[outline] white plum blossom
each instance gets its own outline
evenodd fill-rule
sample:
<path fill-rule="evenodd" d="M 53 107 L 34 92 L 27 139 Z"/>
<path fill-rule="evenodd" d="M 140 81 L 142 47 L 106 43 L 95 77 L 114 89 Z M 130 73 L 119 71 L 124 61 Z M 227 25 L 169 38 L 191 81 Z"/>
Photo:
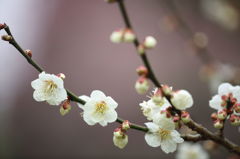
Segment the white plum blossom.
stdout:
<path fill-rule="evenodd" d="M 234 100 L 235 103 L 239 103 L 240 101 L 240 88 L 239 86 L 235 86 L 235 87 L 228 83 L 222 83 L 218 88 L 218 94 L 212 97 L 212 98 L 209 102 L 210 107 L 216 110 L 220 111 L 225 108 L 226 108 L 226 98 L 230 100 Z"/>
<path fill-rule="evenodd" d="M 143 102 L 139 104 L 143 113 L 144 116 L 147 117 L 148 120 L 153 120 L 153 119 L 156 114 L 161 114 L 159 113 L 163 110 L 166 110 L 169 106 L 170 108 L 170 104 L 164 96 L 163 101 L 163 102 L 159 104 L 157 104 L 151 99 L 147 101 L 143 101 Z"/>
<path fill-rule="evenodd" d="M 44 101 L 48 102 L 51 105 L 57 105 L 61 104 L 61 102 L 67 99 L 67 93 L 65 89 L 64 90 L 64 85 L 63 80 L 59 77 L 53 74 L 47 74 L 44 72 L 43 72 L 39 74 L 39 78 L 31 82 L 31 85 L 35 90 L 33 94 L 33 98 L 37 101 L 39 102 Z"/>
<path fill-rule="evenodd" d="M 171 118 L 166 118 L 165 115 L 162 115 L 161 120 L 160 119 L 158 124 L 151 122 L 145 123 L 149 130 L 149 132 L 145 134 L 145 139 L 148 145 L 152 147 L 157 147 L 161 146 L 161 149 L 166 153 L 168 153 L 176 151 L 177 147 L 177 144 L 185 141 L 181 138 L 179 133 L 175 130 L 175 125 Z"/>
<path fill-rule="evenodd" d="M 118 105 L 115 101 L 115 100 L 110 97 L 111 96 L 106 96 L 103 92 L 98 90 L 93 90 L 90 96 L 90 97 L 83 95 L 85 96 L 80 96 L 79 98 L 86 101 L 86 102 L 84 105 L 80 104 L 77 105 L 82 109 L 83 109 L 83 118 L 85 122 L 89 125 L 94 125 L 97 123 L 98 123 L 102 126 L 106 126 L 108 124 L 106 123 L 111 123 L 117 120 L 117 113 L 115 110 Z"/>
<path fill-rule="evenodd" d="M 178 150 L 177 154 L 176 155 L 176 159 L 209 159 L 209 157 L 208 153 L 204 150 L 200 144 L 192 144 L 184 142 L 185 143 L 180 144 Z"/>
<path fill-rule="evenodd" d="M 192 107 L 193 103 L 193 99 L 191 95 L 188 91 L 184 90 L 180 90 L 178 91 L 173 93 L 173 97 L 172 95 L 171 101 L 174 107 L 178 109 L 179 110 L 184 110 L 188 108 Z"/>

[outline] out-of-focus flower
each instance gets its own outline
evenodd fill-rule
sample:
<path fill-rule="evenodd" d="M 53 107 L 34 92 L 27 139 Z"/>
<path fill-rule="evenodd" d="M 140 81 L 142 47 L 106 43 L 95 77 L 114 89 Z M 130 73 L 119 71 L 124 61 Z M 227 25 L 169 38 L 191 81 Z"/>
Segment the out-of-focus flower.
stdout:
<path fill-rule="evenodd" d="M 106 126 L 108 124 L 106 123 L 111 123 L 117 120 L 117 113 L 115 110 L 118 105 L 115 101 L 115 100 L 110 97 L 111 96 L 106 96 L 103 92 L 98 90 L 93 90 L 90 96 L 91 97 L 85 96 L 80 96 L 79 98 L 86 101 L 86 102 L 84 105 L 80 104 L 77 105 L 82 109 L 83 109 L 83 118 L 85 122 L 89 125 L 94 125 L 97 123 L 98 123 L 102 126 Z"/>
<path fill-rule="evenodd" d="M 148 145 L 152 147 L 157 147 L 161 146 L 161 149 L 166 153 L 168 153 L 176 151 L 178 142 L 179 143 L 182 143 L 184 140 L 181 138 L 179 133 L 175 130 L 175 125 L 171 118 L 166 118 L 163 114 L 160 121 L 159 119 L 159 123 L 155 123 L 151 122 L 145 123 L 149 130 L 149 132 L 145 134 L 145 139 Z"/>
<path fill-rule="evenodd" d="M 114 43 L 128 42 L 132 42 L 134 41 L 136 37 L 132 30 L 127 28 L 125 29 L 123 29 L 117 30 L 113 32 L 112 33 L 110 36 L 110 40 Z"/>
<path fill-rule="evenodd" d="M 145 48 L 149 49 L 153 48 L 157 45 L 157 41 L 154 37 L 150 36 L 147 36 L 144 41 L 143 44 Z"/>
<path fill-rule="evenodd" d="M 227 105 L 227 101 L 229 101 L 233 103 L 239 103 L 240 101 L 240 86 L 236 86 L 234 87 L 230 84 L 228 83 L 224 83 L 220 85 L 218 89 L 218 94 L 212 97 L 212 98 L 209 102 L 210 107 L 219 111 L 223 110 L 221 109 L 226 109 Z"/>
<path fill-rule="evenodd" d="M 51 105 L 58 105 L 63 101 L 67 99 L 67 93 L 65 89 L 64 88 L 64 84 L 62 79 L 55 75 L 51 74 L 47 74 L 44 72 L 43 72 L 39 74 L 39 78 L 33 81 L 32 81 L 31 85 L 35 90 L 33 94 L 33 98 L 37 101 L 39 102 L 44 101 L 48 102 Z"/>
<path fill-rule="evenodd" d="M 173 106 L 179 110 L 184 110 L 188 108 L 192 107 L 193 103 L 193 99 L 191 95 L 188 91 L 184 90 L 180 90 L 175 92 L 174 92 L 172 96 L 171 101 L 173 105 Z"/>
<path fill-rule="evenodd" d="M 206 34 L 201 32 L 196 32 L 195 34 L 194 32 L 193 41 L 194 45 L 199 48 L 206 48 L 208 44 L 208 38 Z"/>
<path fill-rule="evenodd" d="M 110 38 L 111 42 L 115 43 L 119 43 L 122 42 L 123 36 L 123 30 L 121 29 L 122 30 L 117 30 L 113 32 L 112 33 L 110 36 Z"/>
<path fill-rule="evenodd" d="M 236 30 L 239 26 L 239 15 L 237 9 L 227 1 L 223 0 L 202 0 L 202 5 L 203 11 L 206 16 L 206 17 L 215 22 L 226 29 L 231 30 Z"/>
<path fill-rule="evenodd" d="M 124 31 L 123 40 L 125 42 L 133 42 L 136 38 L 136 37 L 132 30 L 131 29 L 127 29 Z"/>
<path fill-rule="evenodd" d="M 135 88 L 137 92 L 137 93 L 142 94 L 146 93 L 149 89 L 150 87 L 150 86 L 149 82 L 147 78 L 143 76 L 139 77 L 140 78 L 136 81 L 135 85 Z"/>
<path fill-rule="evenodd" d="M 200 71 L 200 76 L 203 80 L 208 82 L 210 88 L 210 92 L 213 93 L 215 93 L 217 90 L 219 85 L 224 82 L 233 82 L 237 83 L 239 82 L 239 78 L 237 76 L 238 70 L 234 67 L 228 64 L 217 63 L 213 63 L 215 64 L 207 65 L 203 66 Z M 236 80 L 237 78 L 238 80 L 238 81 Z"/>
<path fill-rule="evenodd" d="M 125 134 L 125 132 L 124 134 L 120 128 L 118 128 L 114 130 L 113 137 L 113 142 L 115 146 L 121 149 L 122 149 L 127 145 L 128 141 L 128 135 Z"/>
<path fill-rule="evenodd" d="M 209 159 L 209 157 L 208 153 L 204 150 L 200 144 L 192 144 L 184 142 L 185 143 L 180 144 L 178 150 L 177 154 L 176 155 L 176 159 Z"/>

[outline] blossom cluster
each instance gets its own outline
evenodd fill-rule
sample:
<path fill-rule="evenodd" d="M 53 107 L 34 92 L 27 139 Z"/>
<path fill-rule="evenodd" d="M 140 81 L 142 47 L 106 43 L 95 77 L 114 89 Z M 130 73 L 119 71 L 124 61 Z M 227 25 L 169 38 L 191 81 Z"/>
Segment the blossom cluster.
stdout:
<path fill-rule="evenodd" d="M 190 118 L 189 114 L 185 110 L 193 105 L 193 100 L 191 94 L 185 90 L 173 91 L 172 88 L 164 84 L 161 88 L 157 88 L 153 91 L 153 95 L 151 97 L 148 101 L 143 101 L 140 105 L 142 111 L 144 116 L 146 116 L 147 120 L 152 121 L 145 124 L 149 130 L 145 135 L 145 139 L 148 145 L 152 147 L 157 147 L 161 146 L 161 149 L 166 153 L 174 152 L 177 148 L 177 144 L 181 143 L 184 141 L 181 137 L 179 133 L 176 129 L 180 127 L 182 122 L 189 122 Z M 170 101 L 166 98 L 170 96 Z"/>
<path fill-rule="evenodd" d="M 228 83 L 224 83 L 220 85 L 218 89 L 218 94 L 212 97 L 212 98 L 209 102 L 210 107 L 216 110 L 217 110 L 217 112 L 212 114 L 211 116 L 213 120 L 214 124 L 214 127 L 219 129 L 223 128 L 225 120 L 229 120 L 232 126 L 240 126 L 240 86 L 232 86 L 232 85 Z"/>

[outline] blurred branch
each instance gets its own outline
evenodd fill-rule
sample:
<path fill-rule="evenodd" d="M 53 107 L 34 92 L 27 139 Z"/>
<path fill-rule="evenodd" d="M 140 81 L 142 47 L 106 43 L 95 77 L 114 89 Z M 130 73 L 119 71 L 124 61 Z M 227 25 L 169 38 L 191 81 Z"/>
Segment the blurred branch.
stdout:
<path fill-rule="evenodd" d="M 211 132 L 206 128 L 197 123 L 192 120 L 185 125 L 192 129 L 196 131 L 200 134 L 200 136 L 194 137 L 195 136 L 189 137 L 184 137 L 192 141 L 196 140 L 196 141 L 204 139 L 209 139 L 214 141 L 222 145 L 230 151 L 236 153 L 240 155 L 240 147 L 227 139 L 223 137 L 217 135 Z M 149 79 L 154 83 L 156 87 L 160 87 L 158 88 L 162 89 L 161 83 L 157 80 L 154 74 L 147 57 L 145 51 L 142 55 L 141 53 L 141 58 L 144 64 L 148 69 L 151 74 L 151 76 L 149 76 Z M 131 23 L 124 5 L 124 0 L 117 0 L 118 5 L 122 16 L 125 23 L 125 26 L 129 29 L 133 30 Z M 166 95 L 163 92 L 163 96 L 165 96 L 169 102 L 173 107 L 174 109 L 174 105 L 171 102 L 170 97 Z M 139 43 L 137 36 L 136 39 L 134 42 L 134 44 L 137 50 Z M 177 110 L 174 110 L 179 114 L 181 115 L 181 111 Z M 167 0 L 169 1 L 171 0 Z"/>
<path fill-rule="evenodd" d="M 194 32 L 192 30 L 182 17 L 174 1 L 175 0 L 162 0 L 161 2 L 168 8 L 171 13 L 176 19 L 178 27 L 177 29 L 179 29 L 179 33 L 189 38 L 193 39 L 194 35 Z M 196 49 L 196 54 L 202 62 L 202 63 L 207 64 L 214 61 L 206 47 L 202 48 L 198 47 Z"/>

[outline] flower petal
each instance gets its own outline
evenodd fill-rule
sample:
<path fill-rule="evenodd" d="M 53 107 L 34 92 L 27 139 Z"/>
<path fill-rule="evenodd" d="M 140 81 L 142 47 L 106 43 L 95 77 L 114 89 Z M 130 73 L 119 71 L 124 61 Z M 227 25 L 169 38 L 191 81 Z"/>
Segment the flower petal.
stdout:
<path fill-rule="evenodd" d="M 107 96 L 105 100 L 108 106 L 114 109 L 117 108 L 118 104 L 114 99 L 109 96 L 108 97 Z"/>
<path fill-rule="evenodd" d="M 168 154 L 169 153 L 176 151 L 177 147 L 177 145 L 174 141 L 170 139 L 165 139 L 167 140 L 162 140 L 161 144 L 161 148 L 164 152 Z"/>
<path fill-rule="evenodd" d="M 149 146 L 153 147 L 157 147 L 160 146 L 161 142 L 160 138 L 158 138 L 160 137 L 152 133 L 146 133 L 145 136 L 145 140 Z"/>
<path fill-rule="evenodd" d="M 228 83 L 225 83 L 221 84 L 218 88 L 218 94 L 222 96 L 222 95 L 226 95 L 232 91 L 230 90 L 234 87 L 230 84 Z"/>
<path fill-rule="evenodd" d="M 100 101 L 105 100 L 106 96 L 105 95 L 102 91 L 98 90 L 94 90 L 94 92 L 93 90 L 90 96 L 91 98 L 97 101 Z"/>
<path fill-rule="evenodd" d="M 210 107 L 217 110 L 221 110 L 222 109 L 221 104 L 222 100 L 220 96 L 218 95 L 214 95 L 216 96 L 213 96 L 211 100 L 209 102 Z"/>

